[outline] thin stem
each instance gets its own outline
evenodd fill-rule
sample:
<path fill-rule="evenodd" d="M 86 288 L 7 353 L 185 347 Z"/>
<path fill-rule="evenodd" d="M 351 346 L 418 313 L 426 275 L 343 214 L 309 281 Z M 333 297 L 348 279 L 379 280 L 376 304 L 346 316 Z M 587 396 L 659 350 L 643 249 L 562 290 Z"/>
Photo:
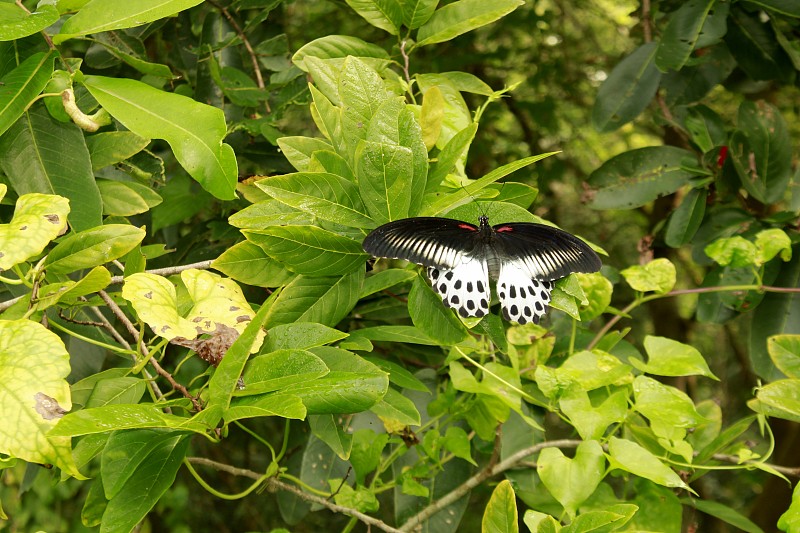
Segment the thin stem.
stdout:
<path fill-rule="evenodd" d="M 260 477 L 244 491 L 234 494 L 223 493 L 210 486 L 200 475 L 194 468 L 188 458 L 184 458 L 183 463 L 198 483 L 211 494 L 219 498 L 227 500 L 236 500 L 244 498 L 265 482 L 270 477 L 267 473 Z"/>

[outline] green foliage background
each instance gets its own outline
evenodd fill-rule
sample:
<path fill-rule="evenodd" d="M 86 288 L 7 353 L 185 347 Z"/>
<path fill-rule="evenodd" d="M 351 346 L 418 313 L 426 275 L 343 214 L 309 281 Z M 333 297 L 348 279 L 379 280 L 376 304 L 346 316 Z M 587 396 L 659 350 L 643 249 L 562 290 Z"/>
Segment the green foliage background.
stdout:
<path fill-rule="evenodd" d="M 777 0 L 604 1 L 437 0 L 233 0 L 0 2 L 0 416 L 0 531 L 268 531 L 272 530 L 499 531 L 799 531 L 800 336 L 797 165 L 800 10 L 796 2 Z M 368 231 L 391 219 L 438 215 L 474 221 L 482 212 L 499 221 L 547 221 L 581 236 L 605 254 L 602 273 L 570 276 L 557 284 L 549 317 L 542 326 L 507 324 L 497 315 L 462 321 L 442 304 L 412 264 L 368 258 L 359 245 Z"/>

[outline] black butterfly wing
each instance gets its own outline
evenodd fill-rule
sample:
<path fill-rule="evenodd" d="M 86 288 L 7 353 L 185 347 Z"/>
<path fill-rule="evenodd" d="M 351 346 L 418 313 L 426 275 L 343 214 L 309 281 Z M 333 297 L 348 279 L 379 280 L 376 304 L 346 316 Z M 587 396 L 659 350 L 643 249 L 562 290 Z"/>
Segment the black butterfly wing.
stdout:
<path fill-rule="evenodd" d="M 364 250 L 374 256 L 400 259 L 430 267 L 450 269 L 460 264 L 463 256 L 471 254 L 477 245 L 479 232 L 475 225 L 452 219 L 433 217 L 418 217 L 393 221 L 383 225 L 370 232 L 364 240 L 362 245 Z"/>
<path fill-rule="evenodd" d="M 582 272 L 586 273 L 598 271 L 602 265 L 600 258 L 586 243 L 568 232 L 546 225 L 531 223 L 508 223 L 493 226 L 497 251 L 501 264 L 508 262 L 514 263 L 529 274 L 531 279 L 550 281 L 560 279 L 574 272 Z"/>

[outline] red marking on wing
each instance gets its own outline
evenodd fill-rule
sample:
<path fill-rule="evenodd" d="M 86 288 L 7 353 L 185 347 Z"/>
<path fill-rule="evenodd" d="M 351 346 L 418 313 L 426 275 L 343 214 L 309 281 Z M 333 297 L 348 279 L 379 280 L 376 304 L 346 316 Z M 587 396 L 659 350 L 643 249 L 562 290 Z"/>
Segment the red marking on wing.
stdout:
<path fill-rule="evenodd" d="M 500 232 L 510 232 L 514 231 L 512 227 L 506 226 L 502 226 L 498 228 L 495 231 L 499 233 Z"/>
<path fill-rule="evenodd" d="M 477 227 L 476 229 L 474 226 L 467 224 L 458 224 L 458 226 L 459 228 L 468 230 L 473 231 L 477 231 Z"/>

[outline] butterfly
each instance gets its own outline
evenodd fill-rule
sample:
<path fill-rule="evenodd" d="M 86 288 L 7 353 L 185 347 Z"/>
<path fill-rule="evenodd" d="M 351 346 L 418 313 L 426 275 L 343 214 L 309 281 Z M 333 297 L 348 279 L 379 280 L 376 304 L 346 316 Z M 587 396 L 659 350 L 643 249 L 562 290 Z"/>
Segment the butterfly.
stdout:
<path fill-rule="evenodd" d="M 479 225 L 452 219 L 433 217 L 419 217 L 396 220 L 380 226 L 369 233 L 363 241 L 363 249 L 375 257 L 402 259 L 425 266 L 432 286 L 441 297 L 445 305 L 456 310 L 463 317 L 483 317 L 489 313 L 490 297 L 490 279 L 496 280 L 496 289 L 503 315 L 507 320 L 521 324 L 538 322 L 545 313 L 555 281 L 575 272 L 597 272 L 601 266 L 600 258 L 586 243 L 569 233 L 546 225 L 520 222 L 489 225 L 488 216 L 479 216 Z"/>

